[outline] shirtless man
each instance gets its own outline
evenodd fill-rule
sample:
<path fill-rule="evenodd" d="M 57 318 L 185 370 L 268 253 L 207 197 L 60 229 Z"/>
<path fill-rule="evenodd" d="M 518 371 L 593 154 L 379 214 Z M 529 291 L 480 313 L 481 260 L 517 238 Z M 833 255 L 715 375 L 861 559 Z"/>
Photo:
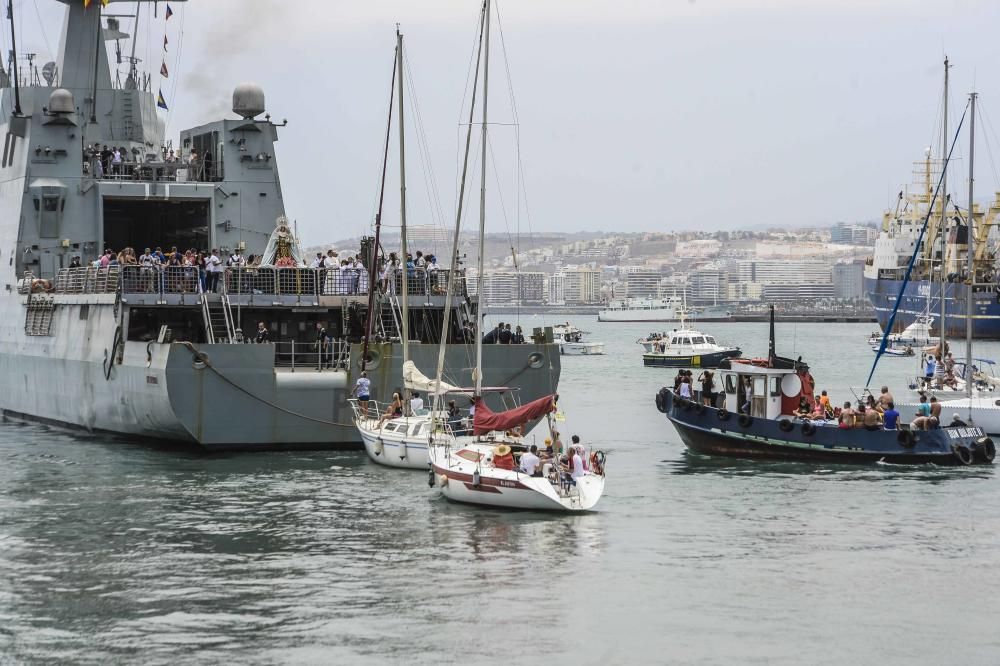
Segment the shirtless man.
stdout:
<path fill-rule="evenodd" d="M 853 428 L 855 420 L 855 413 L 851 406 L 851 401 L 845 401 L 844 405 L 839 418 L 839 428 Z"/>
<path fill-rule="evenodd" d="M 894 403 L 894 399 L 887 386 L 881 386 L 881 394 L 878 400 L 878 410 L 884 413 L 885 410 L 889 408 L 889 403 Z"/>

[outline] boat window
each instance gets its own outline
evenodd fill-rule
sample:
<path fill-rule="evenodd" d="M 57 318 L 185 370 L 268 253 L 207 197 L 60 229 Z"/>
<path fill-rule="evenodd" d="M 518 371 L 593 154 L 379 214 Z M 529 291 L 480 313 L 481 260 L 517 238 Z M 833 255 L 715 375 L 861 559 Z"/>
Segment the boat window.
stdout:
<path fill-rule="evenodd" d="M 771 385 L 770 394 L 772 397 L 780 395 L 781 391 L 780 386 L 780 377 L 770 377 Z"/>
<path fill-rule="evenodd" d="M 725 377 L 725 382 L 726 392 L 732 394 L 736 393 L 736 388 L 735 375 L 727 374 Z"/>
<path fill-rule="evenodd" d="M 691 343 L 690 338 L 685 337 L 685 338 L 682 339 L 682 344 L 686 344 L 686 345 Z"/>
<path fill-rule="evenodd" d="M 386 425 L 385 424 L 384 429 L 389 432 L 395 432 L 396 430 L 396 424 L 390 423 Z"/>
<path fill-rule="evenodd" d="M 673 337 L 670 342 L 673 345 L 679 344 L 680 340 L 679 338 Z"/>
<path fill-rule="evenodd" d="M 419 423 L 413 427 L 413 428 L 411 432 L 411 436 L 415 436 L 419 434 L 422 428 L 423 424 Z"/>
<path fill-rule="evenodd" d="M 716 344 L 715 341 L 714 337 L 709 336 L 705 336 L 705 339 L 708 344 L 712 344 L 712 345 Z"/>
<path fill-rule="evenodd" d="M 704 342 L 704 338 L 702 337 L 693 337 L 692 339 L 692 343 L 695 344 L 703 344 Z"/>
<path fill-rule="evenodd" d="M 753 394 L 759 396 L 764 396 L 766 387 L 765 380 L 766 378 L 762 376 L 758 376 L 753 378 Z"/>

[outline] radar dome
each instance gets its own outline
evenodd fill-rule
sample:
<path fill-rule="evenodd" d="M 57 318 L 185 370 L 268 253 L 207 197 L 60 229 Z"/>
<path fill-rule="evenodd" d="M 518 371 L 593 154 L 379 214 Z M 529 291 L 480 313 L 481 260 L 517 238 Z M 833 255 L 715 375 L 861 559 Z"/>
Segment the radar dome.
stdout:
<path fill-rule="evenodd" d="M 50 95 L 48 103 L 48 108 L 49 112 L 54 114 L 71 113 L 75 113 L 75 105 L 72 93 L 66 89 L 58 88 L 53 91 Z"/>
<path fill-rule="evenodd" d="M 233 112 L 247 120 L 252 119 L 265 111 L 265 97 L 263 89 L 255 83 L 244 83 L 237 86 L 233 93 Z"/>

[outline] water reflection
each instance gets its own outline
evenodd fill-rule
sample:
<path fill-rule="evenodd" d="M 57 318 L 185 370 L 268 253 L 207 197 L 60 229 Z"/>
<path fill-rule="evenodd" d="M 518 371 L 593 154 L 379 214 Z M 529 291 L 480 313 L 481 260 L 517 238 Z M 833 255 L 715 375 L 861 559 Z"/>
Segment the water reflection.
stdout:
<path fill-rule="evenodd" d="M 997 469 L 992 465 L 952 466 L 939 466 L 931 464 L 913 465 L 902 465 L 878 462 L 870 465 L 846 464 L 812 461 L 790 461 L 713 456 L 684 451 L 679 458 L 661 461 L 662 468 L 672 475 L 712 474 L 725 477 L 754 476 L 800 476 L 831 477 L 841 480 L 864 480 L 879 481 L 903 479 L 910 479 L 933 483 L 945 481 L 994 478 Z"/>

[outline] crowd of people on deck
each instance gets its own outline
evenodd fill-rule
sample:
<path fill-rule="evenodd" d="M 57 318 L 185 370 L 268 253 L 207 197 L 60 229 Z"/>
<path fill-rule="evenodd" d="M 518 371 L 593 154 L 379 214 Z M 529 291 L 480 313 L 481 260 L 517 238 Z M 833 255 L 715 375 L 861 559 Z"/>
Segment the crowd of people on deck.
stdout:
<path fill-rule="evenodd" d="M 945 388 L 958 389 L 958 379 L 955 373 L 955 361 L 950 351 L 942 357 L 936 348 L 927 354 L 922 362 L 924 373 L 920 383 L 923 391 L 934 389 L 940 390 Z"/>
<path fill-rule="evenodd" d="M 512 330 L 510 323 L 499 322 L 495 327 L 484 335 L 482 340 L 483 344 L 525 344 L 526 340 L 523 334 L 522 328 L 519 324 Z"/>
<path fill-rule="evenodd" d="M 162 147 L 158 160 L 156 153 L 145 153 L 145 160 L 139 158 L 143 153 L 140 149 L 96 143 L 87 146 L 84 152 L 85 161 L 84 166 L 85 172 L 97 179 L 132 180 L 140 180 L 144 170 L 149 178 L 158 180 L 164 177 L 169 180 L 177 179 L 177 168 L 188 169 L 187 179 L 193 181 L 216 181 L 216 164 L 210 151 L 201 156 L 196 149 L 190 150 L 187 155 L 178 156 L 173 149 Z"/>

